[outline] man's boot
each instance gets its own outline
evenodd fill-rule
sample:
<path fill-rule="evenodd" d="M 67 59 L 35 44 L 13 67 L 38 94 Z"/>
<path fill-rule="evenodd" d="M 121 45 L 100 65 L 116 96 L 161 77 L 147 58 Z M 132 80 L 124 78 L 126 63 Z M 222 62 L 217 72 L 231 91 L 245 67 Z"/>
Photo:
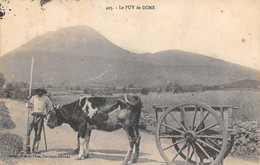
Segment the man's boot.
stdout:
<path fill-rule="evenodd" d="M 38 151 L 38 148 L 33 148 L 32 151 L 34 154 L 40 154 L 42 152 Z"/>
<path fill-rule="evenodd" d="M 30 154 L 31 149 L 29 148 L 31 147 L 26 147 L 26 153 L 29 154 Z"/>
<path fill-rule="evenodd" d="M 39 150 L 38 152 L 39 141 L 34 140 L 33 145 L 32 153 L 33 152 L 35 154 L 40 154 Z"/>
<path fill-rule="evenodd" d="M 21 156 L 25 156 L 24 155 L 30 154 L 30 147 L 26 147 L 17 155 Z"/>

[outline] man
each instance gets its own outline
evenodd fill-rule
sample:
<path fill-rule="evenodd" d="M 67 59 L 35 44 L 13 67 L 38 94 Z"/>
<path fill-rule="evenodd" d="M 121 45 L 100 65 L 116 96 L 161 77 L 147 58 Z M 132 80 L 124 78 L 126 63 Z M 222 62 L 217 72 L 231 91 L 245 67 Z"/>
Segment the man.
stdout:
<path fill-rule="evenodd" d="M 46 90 L 39 88 L 37 89 L 35 89 L 36 96 L 35 94 L 26 105 L 28 109 L 30 109 L 29 121 L 27 126 L 26 143 L 26 153 L 29 154 L 30 152 L 30 135 L 33 128 L 34 128 L 35 133 L 35 137 L 33 142 L 32 151 L 32 152 L 37 154 L 41 152 L 38 152 L 39 143 L 40 143 L 42 127 L 44 122 L 44 119 L 47 115 L 50 110 L 52 110 L 53 107 L 51 102 L 49 98 L 45 95 L 47 92 Z"/>

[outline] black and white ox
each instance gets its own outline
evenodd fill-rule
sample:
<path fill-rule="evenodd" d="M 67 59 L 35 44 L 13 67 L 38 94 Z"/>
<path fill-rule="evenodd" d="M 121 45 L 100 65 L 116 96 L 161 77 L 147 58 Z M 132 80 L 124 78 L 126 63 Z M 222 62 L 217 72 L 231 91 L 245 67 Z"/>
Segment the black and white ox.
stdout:
<path fill-rule="evenodd" d="M 65 123 L 69 124 L 71 128 L 78 132 L 78 147 L 75 151 L 79 150 L 78 154 L 77 159 L 84 159 L 89 157 L 89 142 L 92 128 L 94 129 L 111 132 L 122 128 L 124 129 L 128 137 L 130 146 L 126 156 L 122 164 L 126 164 L 130 159 L 134 147 L 135 145 L 135 153 L 131 163 L 136 163 L 139 155 L 140 136 L 138 129 L 139 120 L 142 108 L 142 103 L 140 97 L 136 96 L 124 95 L 126 96 L 114 97 L 84 97 L 72 103 L 62 106 L 58 108 L 54 108 L 49 114 L 47 120 L 47 124 L 50 128 L 54 128 L 59 126 Z"/>

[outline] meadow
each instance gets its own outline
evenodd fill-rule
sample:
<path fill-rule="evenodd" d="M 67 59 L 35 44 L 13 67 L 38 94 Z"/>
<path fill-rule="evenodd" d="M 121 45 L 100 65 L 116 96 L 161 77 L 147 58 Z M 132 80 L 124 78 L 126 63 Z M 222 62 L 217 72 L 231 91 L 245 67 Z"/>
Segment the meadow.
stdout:
<path fill-rule="evenodd" d="M 178 103 L 182 101 L 194 100 L 206 103 L 209 105 L 233 105 L 238 108 L 233 114 L 233 119 L 238 119 L 243 121 L 252 120 L 260 122 L 260 90 L 252 90 L 246 89 L 248 90 L 224 90 L 211 91 L 184 93 L 163 93 L 159 94 L 155 93 L 151 93 L 147 95 L 142 95 L 142 100 L 144 103 L 144 113 L 154 113 L 152 106 L 157 104 L 162 105 L 170 105 Z"/>

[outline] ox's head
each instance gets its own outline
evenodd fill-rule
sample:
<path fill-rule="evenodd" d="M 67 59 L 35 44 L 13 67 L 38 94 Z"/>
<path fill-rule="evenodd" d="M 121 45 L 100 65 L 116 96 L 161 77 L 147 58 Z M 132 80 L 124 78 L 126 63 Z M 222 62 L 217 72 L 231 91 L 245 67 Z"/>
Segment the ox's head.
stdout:
<path fill-rule="evenodd" d="M 134 108 L 132 109 L 138 108 L 142 109 L 143 105 L 140 97 L 135 95 L 133 96 L 131 96 L 131 100 L 133 101 L 129 101 L 127 95 L 124 95 L 124 98 L 126 103 L 129 107 Z"/>
<path fill-rule="evenodd" d="M 50 111 L 47 117 L 47 123 L 48 127 L 52 129 L 59 126 L 63 123 L 62 118 L 61 110 L 61 106 L 57 104 L 54 104 L 53 106 L 53 110 Z"/>

